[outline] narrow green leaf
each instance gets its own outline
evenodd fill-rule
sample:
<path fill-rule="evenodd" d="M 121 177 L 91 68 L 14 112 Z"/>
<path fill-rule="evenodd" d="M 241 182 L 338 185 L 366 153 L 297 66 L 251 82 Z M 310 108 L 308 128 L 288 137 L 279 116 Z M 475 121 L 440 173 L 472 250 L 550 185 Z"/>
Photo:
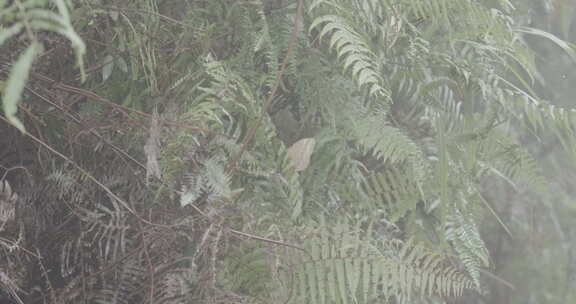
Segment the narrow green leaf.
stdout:
<path fill-rule="evenodd" d="M 554 43 L 567 53 L 572 59 L 576 63 L 576 51 L 574 46 L 554 35 L 548 32 L 540 30 L 535 28 L 527 27 L 520 27 L 515 30 L 522 33 L 538 36 L 547 39 Z"/>
<path fill-rule="evenodd" d="M 68 8 L 64 0 L 54 0 L 58 9 L 58 10 L 62 17 L 62 22 L 65 26 L 65 29 L 58 32 L 68 38 L 71 42 L 72 46 L 75 50 L 76 56 L 76 61 L 81 73 L 81 80 L 85 82 L 86 76 L 84 66 L 83 57 L 86 52 L 86 47 L 83 40 L 80 37 L 75 31 L 71 23 L 71 20 Z"/>
<path fill-rule="evenodd" d="M 32 64 L 36 56 L 42 49 L 42 45 L 37 42 L 33 42 L 19 57 L 13 66 L 3 92 L 2 101 L 3 110 L 8 121 L 22 132 L 25 133 L 25 128 L 21 121 L 15 116 L 21 96 L 29 75 Z"/>
<path fill-rule="evenodd" d="M 55 3 L 57 7 L 59 12 L 62 16 L 65 21 L 66 19 L 66 22 L 70 22 L 70 16 L 68 12 L 68 9 L 64 0 L 53 0 Z"/>
<path fill-rule="evenodd" d="M 23 29 L 23 25 L 20 23 L 16 23 L 11 26 L 7 28 L 3 29 L 0 30 L 0 45 L 1 45 L 8 39 L 13 36 L 17 34 Z"/>

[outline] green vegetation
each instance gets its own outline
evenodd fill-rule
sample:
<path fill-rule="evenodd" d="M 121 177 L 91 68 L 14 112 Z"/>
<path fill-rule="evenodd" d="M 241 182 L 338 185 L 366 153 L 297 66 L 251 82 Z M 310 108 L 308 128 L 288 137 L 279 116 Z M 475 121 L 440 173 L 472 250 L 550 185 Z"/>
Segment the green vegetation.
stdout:
<path fill-rule="evenodd" d="M 405 0 L 68 0 L 0 0 L 0 89 L 3 114 L 0 119 L 0 299 L 17 303 L 322 303 L 566 303 L 575 297 L 574 192 L 571 188 L 576 157 L 575 116 L 570 85 L 559 86 L 553 66 L 564 69 L 561 79 L 572 77 L 576 51 L 571 39 L 574 5 L 564 0 L 546 1 L 546 7 L 521 1 Z"/>

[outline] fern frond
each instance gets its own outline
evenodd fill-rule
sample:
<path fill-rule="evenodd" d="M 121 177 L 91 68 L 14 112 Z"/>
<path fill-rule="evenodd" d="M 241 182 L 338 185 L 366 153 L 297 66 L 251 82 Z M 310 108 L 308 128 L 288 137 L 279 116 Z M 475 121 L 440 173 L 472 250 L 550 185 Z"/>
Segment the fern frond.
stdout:
<path fill-rule="evenodd" d="M 474 282 L 457 269 L 449 266 L 443 256 L 411 241 L 405 242 L 398 240 L 377 240 L 372 238 L 370 228 L 366 237 L 366 231 L 360 231 L 359 226 L 341 223 L 329 228 L 325 225 L 315 232 L 316 236 L 306 239 L 306 246 L 312 257 L 302 255 L 300 263 L 296 265 L 295 272 L 296 284 L 298 292 L 296 303 L 369 303 L 377 299 L 388 301 L 393 298 L 400 303 L 408 303 L 419 296 L 457 296 L 462 294 L 464 290 L 473 288 Z"/>
<path fill-rule="evenodd" d="M 139 294 L 134 294 L 133 291 L 141 289 L 146 281 L 144 269 L 134 260 L 130 260 L 116 268 L 115 277 L 109 277 L 104 280 L 104 287 L 94 297 L 95 302 L 102 302 L 114 304 L 128 304 L 143 300 L 143 295 Z"/>
<path fill-rule="evenodd" d="M 197 279 L 197 275 L 193 268 L 185 268 L 183 269 L 176 269 L 163 274 L 158 280 L 157 286 L 155 288 L 156 292 L 154 296 L 154 303 L 171 304 L 184 304 L 189 303 L 191 296 L 192 298 L 193 284 Z"/>
<path fill-rule="evenodd" d="M 92 210 L 81 208 L 80 219 L 86 224 L 86 230 L 79 239 L 77 244 L 70 244 L 70 246 L 83 244 L 82 245 L 94 246 L 99 249 L 99 256 L 103 261 L 116 260 L 121 254 L 125 253 L 129 245 L 129 239 L 126 234 L 130 226 L 126 223 L 127 217 L 118 204 L 114 202 L 110 207 L 103 204 L 99 204 Z"/>
<path fill-rule="evenodd" d="M 489 267 L 489 254 L 485 244 L 479 234 L 477 225 L 474 221 L 474 216 L 470 214 L 463 215 L 458 209 L 454 208 L 451 215 L 446 221 L 446 228 L 445 232 L 446 240 L 450 241 L 458 254 L 458 257 L 463 264 L 474 283 L 476 289 L 481 290 L 480 281 L 480 267 Z"/>
<path fill-rule="evenodd" d="M 480 143 L 479 151 L 482 156 L 479 160 L 479 166 L 485 171 L 483 174 L 494 176 L 503 180 L 517 190 L 524 189 L 529 189 L 537 193 L 544 193 L 546 188 L 546 180 L 543 175 L 541 169 L 532 155 L 518 144 L 515 143 L 499 129 L 495 129 L 490 132 Z"/>
<path fill-rule="evenodd" d="M 220 162 L 213 158 L 212 158 L 205 161 L 204 165 L 205 171 L 203 175 L 205 179 L 207 189 L 216 195 L 225 197 L 229 197 L 231 193 L 230 185 L 231 181 L 231 176 L 225 172 L 224 167 Z"/>
<path fill-rule="evenodd" d="M 382 172 L 374 172 L 367 180 L 365 186 L 369 195 L 376 198 L 377 205 L 373 208 L 382 208 L 388 211 L 389 215 L 387 218 L 392 222 L 396 222 L 404 216 L 410 211 L 412 211 L 423 198 L 417 187 L 416 178 L 412 175 L 410 170 L 406 170 L 403 166 L 395 166 L 386 169 Z"/>
<path fill-rule="evenodd" d="M 376 158 L 380 159 L 384 162 L 398 163 L 404 161 L 418 158 L 421 153 L 416 144 L 405 135 L 397 128 L 388 125 L 379 121 L 373 117 L 368 116 L 361 120 L 354 126 L 355 136 L 360 142 L 365 153 L 370 151 Z"/>
<path fill-rule="evenodd" d="M 187 178 L 187 183 L 183 187 L 181 191 L 180 204 L 181 206 L 185 206 L 194 202 L 202 195 L 204 186 L 204 182 L 202 176 L 192 174 L 188 174 Z"/>
<path fill-rule="evenodd" d="M 375 55 L 365 37 L 351 25 L 349 21 L 338 15 L 327 14 L 315 18 L 310 26 L 310 31 L 319 30 L 318 38 L 322 39 L 328 36 L 330 37 L 329 48 L 335 52 L 337 57 L 342 63 L 343 70 L 350 73 L 357 83 L 360 89 L 366 89 L 370 96 L 377 98 L 383 97 L 385 98 L 389 97 L 389 91 L 383 85 L 384 82 L 379 73 L 380 68 Z M 317 1 L 310 6 L 313 8 L 324 1 Z"/>

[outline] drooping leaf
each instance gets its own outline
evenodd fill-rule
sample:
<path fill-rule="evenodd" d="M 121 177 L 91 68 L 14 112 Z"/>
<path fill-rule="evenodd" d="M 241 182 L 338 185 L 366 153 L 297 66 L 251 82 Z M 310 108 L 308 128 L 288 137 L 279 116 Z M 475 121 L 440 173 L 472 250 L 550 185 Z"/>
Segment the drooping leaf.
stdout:
<path fill-rule="evenodd" d="M 24 133 L 25 132 L 25 128 L 21 121 L 16 116 L 18 105 L 28 77 L 33 62 L 36 56 L 42 49 L 42 45 L 37 42 L 33 42 L 19 57 L 13 66 L 3 92 L 2 101 L 3 110 L 6 116 L 6 119 L 14 126 Z"/>
<path fill-rule="evenodd" d="M 291 147 L 287 149 L 287 155 L 292 161 L 297 172 L 305 170 L 309 165 L 310 159 L 314 149 L 315 143 L 314 138 L 304 138 L 294 143 Z"/>
<path fill-rule="evenodd" d="M 561 39 L 553 34 L 539 29 L 528 27 L 520 27 L 515 30 L 522 33 L 534 35 L 543 38 L 547 39 L 554 43 L 567 53 L 576 64 L 576 47 L 572 44 L 571 44 L 566 41 Z"/>

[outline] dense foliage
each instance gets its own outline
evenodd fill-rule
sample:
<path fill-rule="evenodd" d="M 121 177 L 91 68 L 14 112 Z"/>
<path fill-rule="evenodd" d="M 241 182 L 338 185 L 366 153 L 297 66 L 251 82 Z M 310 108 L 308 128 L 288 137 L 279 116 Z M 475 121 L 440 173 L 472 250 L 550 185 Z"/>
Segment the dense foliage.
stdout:
<path fill-rule="evenodd" d="M 574 212 L 573 190 L 560 180 L 570 176 L 575 156 L 574 115 L 569 103 L 556 102 L 551 73 L 534 54 L 553 53 L 567 67 L 576 60 L 576 52 L 570 42 L 572 5 L 566 1 L 549 1 L 544 8 L 521 1 L 423 0 L 147 0 L 137 1 L 73 0 L 0 0 L 0 89 L 4 116 L 0 116 L 0 285 L 6 299 L 18 303 L 522 303 L 564 303 L 573 297 L 575 260 L 569 215 Z M 536 273 L 539 260 L 549 264 L 543 274 L 551 278 L 551 287 L 526 278 L 522 271 Z M 540 10 L 558 18 L 536 18 L 531 12 Z"/>

